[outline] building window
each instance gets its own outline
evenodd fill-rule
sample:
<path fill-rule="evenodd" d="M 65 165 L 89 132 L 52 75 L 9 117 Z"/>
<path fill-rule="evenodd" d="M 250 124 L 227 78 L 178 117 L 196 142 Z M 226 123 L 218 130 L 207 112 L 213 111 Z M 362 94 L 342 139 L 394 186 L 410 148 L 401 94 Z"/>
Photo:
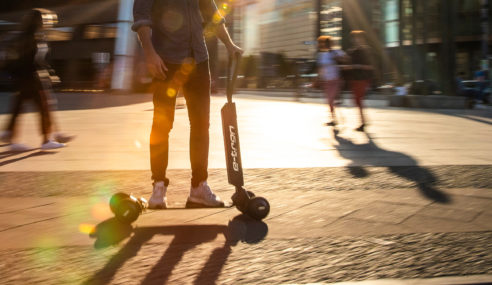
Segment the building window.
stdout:
<path fill-rule="evenodd" d="M 55 28 L 52 28 L 47 31 L 46 32 L 46 40 L 49 41 L 67 41 L 72 39 L 73 29 L 72 27 L 59 27 Z"/>
<path fill-rule="evenodd" d="M 398 46 L 399 42 L 399 24 L 400 26 L 399 19 L 399 0 L 385 0 L 383 5 L 384 9 L 384 26 L 385 42 L 387 47 Z"/>
<path fill-rule="evenodd" d="M 108 24 L 104 25 L 89 25 L 85 27 L 84 34 L 84 38 L 87 39 L 109 38 L 116 38 L 117 29 L 116 24 Z"/>
<path fill-rule="evenodd" d="M 413 9 L 412 5 L 411 0 L 403 0 L 402 3 L 402 17 L 401 21 L 402 29 L 402 33 L 403 41 L 410 41 L 412 40 L 413 32 L 412 22 L 413 16 Z"/>

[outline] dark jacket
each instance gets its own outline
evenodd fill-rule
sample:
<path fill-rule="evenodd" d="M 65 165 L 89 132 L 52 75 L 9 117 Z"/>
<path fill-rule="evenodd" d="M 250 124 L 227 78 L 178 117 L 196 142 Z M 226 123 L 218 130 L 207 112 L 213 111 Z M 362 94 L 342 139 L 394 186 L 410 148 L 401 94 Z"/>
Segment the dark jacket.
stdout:
<path fill-rule="evenodd" d="M 348 51 L 348 55 L 350 56 L 352 64 L 369 65 L 374 67 L 373 60 L 373 56 L 371 48 L 366 45 L 353 48 Z M 350 80 L 372 80 L 374 76 L 374 71 L 370 70 L 363 69 L 357 68 L 352 68 L 349 74 Z"/>
<path fill-rule="evenodd" d="M 192 57 L 198 63 L 202 62 L 208 59 L 208 54 L 203 33 L 204 22 L 210 22 L 214 24 L 219 24 L 225 21 L 218 11 L 217 7 L 214 0 L 135 0 L 133 9 L 134 21 L 132 28 L 135 32 L 142 26 L 150 26 L 152 29 L 152 41 L 155 51 L 167 62 L 177 64 L 182 63 L 184 59 Z"/>

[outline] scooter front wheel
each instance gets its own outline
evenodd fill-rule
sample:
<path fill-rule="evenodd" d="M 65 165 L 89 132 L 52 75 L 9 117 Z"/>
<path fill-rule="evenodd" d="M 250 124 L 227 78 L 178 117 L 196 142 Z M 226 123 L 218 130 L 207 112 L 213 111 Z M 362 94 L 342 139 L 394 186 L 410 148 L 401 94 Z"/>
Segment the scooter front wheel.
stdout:
<path fill-rule="evenodd" d="M 247 214 L 254 219 L 258 220 L 262 220 L 263 219 L 269 214 L 270 208 L 269 202 L 264 198 L 262 197 L 252 197 L 248 203 Z"/>

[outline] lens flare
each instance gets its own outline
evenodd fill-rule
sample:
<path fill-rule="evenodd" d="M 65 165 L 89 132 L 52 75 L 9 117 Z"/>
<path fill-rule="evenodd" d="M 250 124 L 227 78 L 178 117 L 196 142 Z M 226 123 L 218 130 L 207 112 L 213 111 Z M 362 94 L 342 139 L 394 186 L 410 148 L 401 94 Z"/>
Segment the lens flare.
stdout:
<path fill-rule="evenodd" d="M 216 25 L 217 24 L 222 21 L 222 17 L 220 13 L 218 12 L 216 12 L 213 16 L 213 21 Z"/>
<path fill-rule="evenodd" d="M 112 215 L 111 211 L 108 205 L 108 203 L 98 203 L 93 206 L 91 212 L 93 218 L 100 221 L 110 218 Z"/>
<path fill-rule="evenodd" d="M 41 264 L 43 265 L 56 263 L 58 259 L 57 250 L 59 243 L 54 237 L 48 236 L 45 235 L 37 239 L 34 243 L 34 247 L 36 250 L 31 257 L 31 261 L 35 264 Z"/>
<path fill-rule="evenodd" d="M 181 70 L 185 75 L 187 75 L 191 73 L 193 69 L 193 64 L 189 64 L 187 63 L 182 65 Z"/>
<path fill-rule="evenodd" d="M 166 92 L 167 96 L 170 97 L 175 97 L 177 92 L 176 91 L 174 88 L 168 88 Z"/>
<path fill-rule="evenodd" d="M 86 224 L 84 223 L 79 225 L 79 232 L 83 233 L 84 234 L 89 234 L 94 233 L 95 229 L 95 226 L 91 224 Z"/>

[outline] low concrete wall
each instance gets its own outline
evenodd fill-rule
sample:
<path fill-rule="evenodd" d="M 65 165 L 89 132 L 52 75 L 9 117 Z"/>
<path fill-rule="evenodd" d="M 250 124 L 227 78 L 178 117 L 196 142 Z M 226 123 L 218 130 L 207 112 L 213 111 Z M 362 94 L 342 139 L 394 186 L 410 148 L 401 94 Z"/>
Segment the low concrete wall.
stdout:
<path fill-rule="evenodd" d="M 402 96 L 392 95 L 388 96 L 389 106 L 394 107 L 424 108 L 441 109 L 462 109 L 470 107 L 467 100 L 465 97 L 454 96 L 436 95 L 404 95 Z"/>

